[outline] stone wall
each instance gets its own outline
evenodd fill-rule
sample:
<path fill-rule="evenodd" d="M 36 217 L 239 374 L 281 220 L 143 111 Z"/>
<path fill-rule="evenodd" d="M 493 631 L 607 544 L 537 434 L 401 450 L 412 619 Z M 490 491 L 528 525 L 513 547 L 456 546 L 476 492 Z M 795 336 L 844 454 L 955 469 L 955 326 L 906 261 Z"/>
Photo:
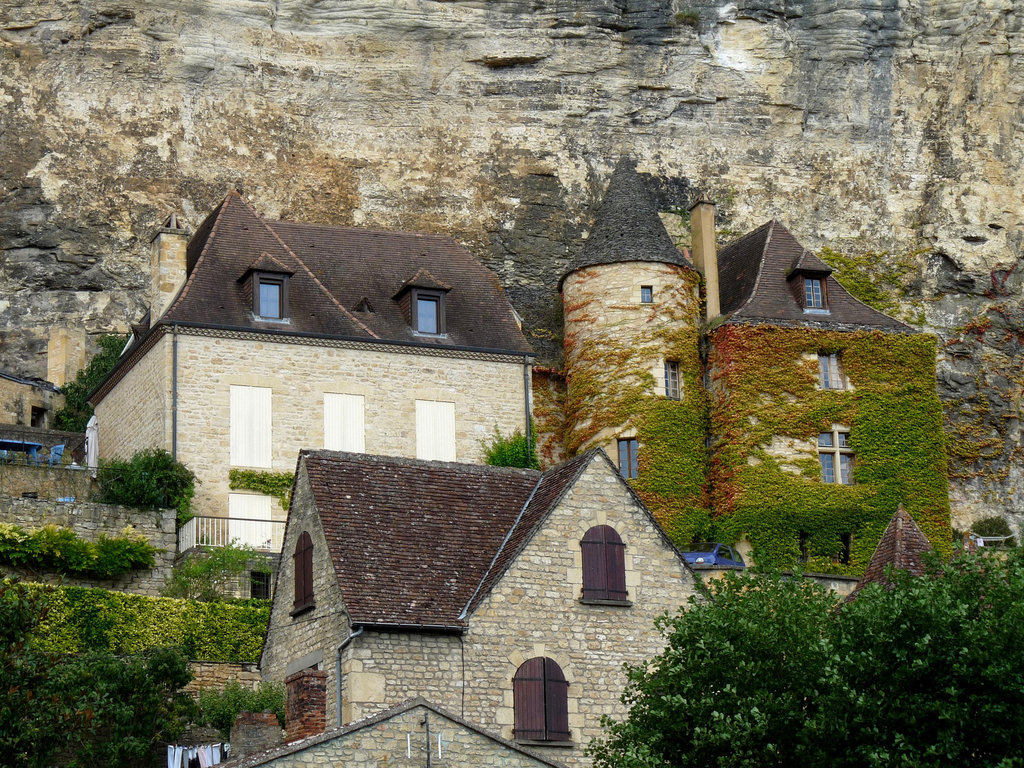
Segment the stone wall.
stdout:
<path fill-rule="evenodd" d="M 64 398 L 62 394 L 57 393 L 46 387 L 11 379 L 0 375 L 0 424 L 11 424 L 28 426 L 51 427 L 53 422 L 53 412 L 63 406 Z M 42 411 L 41 421 L 34 425 L 32 421 L 32 408 Z"/>
<path fill-rule="evenodd" d="M 366 453 L 412 457 L 416 456 L 415 405 L 416 399 L 455 402 L 456 461 L 481 462 L 481 441 L 492 439 L 496 426 L 504 435 L 525 426 L 525 410 L 522 360 L 510 356 L 502 361 L 414 353 L 395 346 L 389 352 L 375 344 L 347 348 L 295 343 L 278 343 L 262 337 L 243 339 L 180 334 L 178 338 L 178 459 L 191 468 L 199 478 L 193 507 L 197 514 L 227 516 L 230 460 L 230 388 L 233 384 L 272 388 L 272 466 L 255 469 L 294 473 L 299 449 L 324 447 L 324 393 L 344 393 L 364 396 L 365 446 Z M 169 371 L 160 367 L 171 339 L 166 335 L 138 366 L 97 407 L 102 457 L 129 456 L 140 448 L 160 447 L 171 427 L 149 428 L 170 417 Z M 276 519 L 284 519 L 285 512 L 275 500 L 271 506 Z"/>
<path fill-rule="evenodd" d="M 159 594 L 172 570 L 177 546 L 176 513 L 172 510 L 144 511 L 120 506 L 83 502 L 61 502 L 49 500 L 0 497 L 0 522 L 16 524 L 29 530 L 50 524 L 70 528 L 86 540 L 96 540 L 102 533 L 113 537 L 129 526 L 146 537 L 151 545 L 163 551 L 155 555 L 156 565 L 153 569 L 131 571 L 114 580 L 84 580 L 64 575 L 3 566 L 5 572 L 43 583 L 61 583 L 65 585 L 99 587 L 118 591 L 155 596 Z"/>
<path fill-rule="evenodd" d="M 37 466 L 22 464 L 8 464 L 0 463 L 0 496 L 20 497 L 24 494 L 35 494 L 37 498 L 54 500 L 73 498 L 78 501 L 87 501 L 93 498 L 98 491 L 98 484 L 87 469 L 80 467 L 72 469 L 67 465 L 52 468 L 45 464 Z"/>
<path fill-rule="evenodd" d="M 193 679 L 183 690 L 197 696 L 199 691 L 207 689 L 223 690 L 230 681 L 236 681 L 246 688 L 254 689 L 261 680 L 259 669 L 255 663 L 247 662 L 227 662 L 189 661 L 189 668 L 193 675 Z"/>

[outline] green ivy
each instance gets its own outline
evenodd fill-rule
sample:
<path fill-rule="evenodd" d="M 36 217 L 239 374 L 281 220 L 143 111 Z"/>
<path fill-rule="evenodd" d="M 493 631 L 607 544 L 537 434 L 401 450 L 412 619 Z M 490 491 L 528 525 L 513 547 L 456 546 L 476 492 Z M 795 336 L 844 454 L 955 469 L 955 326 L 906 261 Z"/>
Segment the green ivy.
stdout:
<path fill-rule="evenodd" d="M 154 555 L 162 550 L 152 547 L 146 538 L 129 527 L 123 530 L 121 535 L 112 537 L 101 534 L 95 542 L 81 538 L 71 529 L 50 525 L 31 531 L 13 524 L 0 523 L 0 562 L 15 566 L 98 579 L 114 579 L 132 570 L 151 568 L 155 565 Z"/>
<path fill-rule="evenodd" d="M 294 473 L 280 473 L 250 470 L 232 469 L 229 472 L 229 487 L 233 490 L 249 490 L 277 498 L 282 508 L 288 510 L 294 478 Z"/>
<path fill-rule="evenodd" d="M 533 440 L 527 441 L 526 437 L 518 427 L 514 432 L 506 437 L 495 427 L 494 438 L 489 442 L 480 440 L 485 456 L 485 463 L 492 466 L 511 467 L 538 469 L 540 465 Z"/>
<path fill-rule="evenodd" d="M 64 385 L 61 390 L 65 398 L 65 405 L 54 413 L 54 428 L 74 432 L 84 432 L 94 410 L 87 400 L 88 395 L 102 382 L 116 365 L 125 346 L 126 336 L 109 333 L 100 337 L 98 341 L 98 350 L 87 366 L 78 372 L 74 380 Z"/>
<path fill-rule="evenodd" d="M 797 559 L 801 533 L 807 534 L 808 570 L 855 575 L 862 573 L 895 509 L 902 503 L 940 554 L 949 555 L 952 549 L 942 408 L 934 389 L 935 338 L 920 334 L 892 334 L 728 325 L 713 331 L 709 363 L 714 373 L 711 424 L 715 439 L 712 468 L 716 535 L 729 541 L 747 537 L 760 566 L 788 567 Z M 814 446 L 818 432 L 828 431 L 835 422 L 848 427 L 855 460 L 853 485 L 824 484 L 820 479 L 817 459 L 812 456 L 795 467 L 785 468 L 766 449 L 776 437 Z M 852 391 L 821 390 L 817 386 L 817 353 L 839 353 Z M 851 535 L 850 563 L 838 562 L 842 535 Z"/>
<path fill-rule="evenodd" d="M 269 620 L 269 606 L 266 601 L 247 601 L 236 603 L 203 602 L 143 596 L 93 588 L 61 587 L 52 590 L 42 585 L 27 585 L 31 589 L 48 593 L 46 604 L 47 613 L 36 633 L 40 649 L 47 652 L 80 653 L 89 650 L 106 650 L 116 654 L 133 654 L 170 645 L 181 647 L 188 658 L 207 661 L 250 662 L 258 660 Z"/>
<path fill-rule="evenodd" d="M 899 253 L 845 253 L 826 248 L 820 253 L 821 259 L 834 268 L 833 277 L 856 298 L 869 306 L 893 316 L 918 325 L 922 323 L 923 301 L 907 299 L 909 285 L 920 275 L 919 257 L 931 249 L 922 249 Z"/>

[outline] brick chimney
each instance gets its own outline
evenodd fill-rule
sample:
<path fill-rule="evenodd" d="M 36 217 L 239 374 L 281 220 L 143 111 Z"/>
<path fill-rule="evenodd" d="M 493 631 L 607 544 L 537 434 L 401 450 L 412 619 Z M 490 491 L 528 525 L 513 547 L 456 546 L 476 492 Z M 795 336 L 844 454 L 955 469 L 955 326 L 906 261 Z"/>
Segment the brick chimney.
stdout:
<path fill-rule="evenodd" d="M 709 322 L 721 314 L 720 303 L 720 292 L 714 218 L 716 205 L 703 195 L 690 207 L 691 219 L 691 243 L 694 265 L 704 278 L 706 291 L 706 318 Z"/>
<path fill-rule="evenodd" d="M 283 732 L 278 721 L 277 715 L 272 712 L 263 712 L 259 713 L 243 711 L 236 716 L 230 732 L 231 754 L 233 758 L 240 758 L 270 749 L 282 743 L 283 737 Z"/>
<path fill-rule="evenodd" d="M 150 305 L 150 326 L 154 326 L 180 290 L 187 276 L 187 263 L 186 256 L 189 232 L 183 220 L 171 213 L 152 239 L 151 252 L 151 283 L 152 297 Z"/>
<path fill-rule="evenodd" d="M 326 729 L 326 671 L 309 668 L 295 673 L 286 678 L 286 741 L 291 742 L 321 733 Z"/>

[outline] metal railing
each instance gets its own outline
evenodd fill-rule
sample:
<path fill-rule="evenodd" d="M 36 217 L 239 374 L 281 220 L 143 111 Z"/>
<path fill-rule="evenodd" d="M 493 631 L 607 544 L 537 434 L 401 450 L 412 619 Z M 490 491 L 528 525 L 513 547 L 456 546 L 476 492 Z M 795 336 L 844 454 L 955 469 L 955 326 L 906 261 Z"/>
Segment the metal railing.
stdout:
<path fill-rule="evenodd" d="M 281 521 L 202 516 L 195 516 L 178 529 L 178 552 L 183 553 L 200 546 L 222 547 L 232 543 L 250 546 L 259 551 L 270 553 L 278 553 L 282 550 L 285 522 Z"/>

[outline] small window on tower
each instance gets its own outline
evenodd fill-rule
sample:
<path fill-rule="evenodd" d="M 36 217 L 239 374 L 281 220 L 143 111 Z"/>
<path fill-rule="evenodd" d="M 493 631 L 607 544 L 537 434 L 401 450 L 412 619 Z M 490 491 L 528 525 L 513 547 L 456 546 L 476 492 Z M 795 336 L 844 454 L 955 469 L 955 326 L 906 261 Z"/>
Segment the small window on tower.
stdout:
<path fill-rule="evenodd" d="M 653 303 L 653 286 L 641 286 L 640 291 L 640 299 L 641 303 L 648 304 Z"/>
<path fill-rule="evenodd" d="M 666 360 L 664 365 L 665 387 L 665 396 L 671 399 L 680 399 L 679 365 L 677 361 Z"/>
<path fill-rule="evenodd" d="M 637 477 L 638 473 L 638 461 L 637 457 L 638 449 L 638 440 L 635 438 L 624 438 L 618 440 L 618 449 L 619 467 L 620 475 L 626 479 L 632 479 Z"/>

